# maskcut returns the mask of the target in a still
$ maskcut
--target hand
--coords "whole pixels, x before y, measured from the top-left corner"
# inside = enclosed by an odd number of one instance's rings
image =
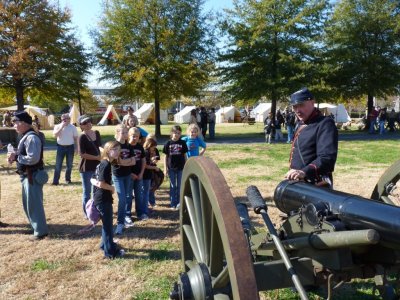
[[[291,169],[286,173],[285,178],[286,178],[290,180],[303,180],[306,176],[304,172],[301,170]]]
[[[98,182],[95,178],[91,178],[90,181],[92,185],[98,187]]]
[[[111,186],[111,191],[110,189],[112,195],[113,194],[115,193],[115,187],[113,186]]]
[[[16,153],[8,153],[7,156],[7,161],[10,165],[11,164],[15,161],[16,155]]]
[[[137,180],[138,179],[138,175],[137,175],[133,173],[131,175],[132,180]]]

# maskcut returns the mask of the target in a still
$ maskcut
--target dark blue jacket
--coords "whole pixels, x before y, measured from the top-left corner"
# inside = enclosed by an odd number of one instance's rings
[[[314,183],[320,181],[322,176],[329,176],[332,180],[332,174],[336,162],[338,149],[338,132],[335,124],[331,117],[323,117],[318,110],[315,110],[307,121],[303,124],[299,123],[296,127],[294,140],[292,146],[290,157],[290,168],[293,169],[302,170],[306,175],[306,179]]]

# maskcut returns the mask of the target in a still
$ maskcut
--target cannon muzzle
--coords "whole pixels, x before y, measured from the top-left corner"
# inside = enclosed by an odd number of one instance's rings
[[[288,213],[298,210],[301,206],[311,204],[318,206],[324,205],[329,208],[330,212],[335,215],[347,228],[352,230],[371,229],[375,229],[381,237],[381,240],[398,244],[400,235],[400,207],[390,205],[377,201],[346,193],[325,188],[316,187],[314,185],[302,182],[285,180],[280,183],[275,190],[274,199],[276,206],[283,212]]]

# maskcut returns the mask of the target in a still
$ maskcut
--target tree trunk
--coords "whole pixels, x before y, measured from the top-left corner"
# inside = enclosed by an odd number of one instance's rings
[[[17,103],[17,111],[24,111],[24,91],[23,80],[21,79],[16,79],[18,80],[14,80],[15,84],[16,95]]]
[[[160,111],[160,99],[159,90],[158,81],[157,78],[155,82],[154,101],[155,119],[155,132],[156,138],[160,138],[161,136],[161,130]]]
[[[271,108],[273,124],[275,124],[277,97],[276,88],[278,69],[277,63],[278,57],[278,34],[276,31],[274,34],[274,52],[272,57],[271,72],[272,81],[273,87],[272,85],[271,102]]]
[[[366,123],[365,130],[369,130],[370,124],[370,122],[369,117],[371,113],[374,108],[373,97],[374,96],[369,93],[368,92],[367,99],[367,108]]]
[[[79,108],[80,115],[82,115],[83,114],[82,109],[81,101],[80,88],[79,84],[78,82],[77,95],[77,96]]]

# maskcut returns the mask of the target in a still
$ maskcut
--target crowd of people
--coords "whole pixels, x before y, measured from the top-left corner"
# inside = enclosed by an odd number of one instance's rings
[[[215,139],[215,130],[216,118],[215,109],[213,108],[210,109],[208,113],[204,106],[199,108],[193,109],[192,109],[190,113],[189,124],[195,124],[200,128],[202,137],[206,139],[207,129],[209,132],[209,136],[207,136],[211,139]]]
[[[371,134],[378,133],[382,135],[386,133],[387,131],[394,132],[396,127],[396,123],[400,125],[400,118],[399,120],[400,115],[393,109],[389,112],[388,112],[386,107],[382,108],[379,106],[375,106],[371,111],[365,121],[369,123],[369,133]]]
[[[274,141],[278,142],[284,140],[282,132],[283,125],[286,129],[288,134],[286,143],[290,143],[293,141],[295,125],[297,120],[296,121],[296,116],[292,109],[288,107],[283,114],[278,110],[275,115],[275,119],[273,119],[273,115],[271,111],[268,115],[264,121],[264,130],[266,142],[270,144]]]
[[[51,184],[55,186],[60,185],[61,170],[65,157],[66,165],[64,180],[67,185],[72,183],[71,177],[74,155],[80,155],[79,169],[82,185],[82,207],[83,215],[91,223],[79,232],[84,233],[94,228],[95,222],[89,219],[88,203],[91,198],[102,220],[102,237],[101,248],[107,258],[122,256],[124,252],[113,240],[114,235],[123,235],[125,230],[134,226],[134,212],[137,220],[148,220],[156,204],[155,191],[159,188],[166,176],[170,180],[170,209],[178,210],[180,205],[179,193],[183,168],[188,157],[203,155],[206,149],[201,128],[195,123],[189,124],[186,137],[181,138],[182,130],[180,126],[172,127],[169,141],[163,146],[162,151],[165,155],[163,172],[158,165],[160,157],[155,136],[138,127],[137,117],[133,115],[133,109],[128,109],[128,113],[123,119],[123,123],[115,126],[114,140],[106,143],[102,148],[102,138],[100,132],[92,129],[92,118],[87,115],[80,116],[78,122],[81,132],[72,124],[69,114],[63,114],[60,123],[54,127],[53,133],[57,141],[55,170]],[[40,240],[46,238],[48,230],[43,203],[43,186],[49,179],[43,163],[43,151],[44,139],[34,130],[32,117],[27,112],[18,112],[11,118],[15,128],[20,137],[20,141],[17,150],[8,153],[7,158],[10,164],[16,161],[18,173],[21,177],[23,206],[32,229],[31,240]],[[112,200],[115,193],[116,207],[117,213],[116,226],[113,227],[113,213]]]

